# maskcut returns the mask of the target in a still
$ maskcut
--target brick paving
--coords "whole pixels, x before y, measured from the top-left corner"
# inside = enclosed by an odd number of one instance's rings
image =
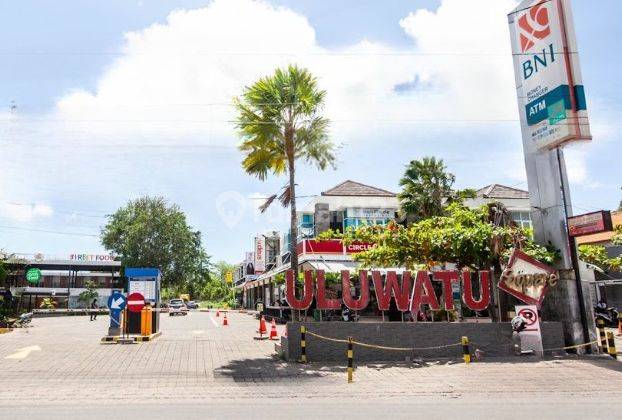
[[[308,365],[288,364],[274,358],[274,342],[252,340],[258,322],[248,314],[229,313],[230,326],[222,327],[222,318],[216,318],[213,313],[192,312],[186,317],[162,317],[162,336],[154,341],[130,345],[100,344],[99,340],[106,330],[109,318],[102,316],[92,323],[85,317],[40,318],[33,321],[33,327],[0,335],[0,405],[40,405],[121,402],[154,402],[161,403],[187,401],[232,400],[243,398],[285,399],[295,398],[336,400],[346,395],[373,395],[385,398],[426,397],[456,398],[463,397],[511,397],[519,390],[522,397],[545,398],[571,398],[597,396],[601,399],[619,400],[622,395],[622,363],[603,357],[554,359],[532,363],[494,361],[465,365],[457,361],[420,364],[373,364],[356,367],[354,384],[347,384],[344,366],[313,364]],[[33,346],[39,346],[22,359],[6,358],[20,350]]]

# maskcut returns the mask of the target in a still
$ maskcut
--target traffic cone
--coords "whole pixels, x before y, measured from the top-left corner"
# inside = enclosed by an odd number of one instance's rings
[[[228,321],[227,314],[225,311],[223,322],[223,326],[228,326]]]
[[[261,340],[268,337],[263,337],[264,334],[267,334],[267,330],[264,317],[262,315],[260,318],[259,329],[257,332],[259,335],[259,337],[255,337],[255,339]]]
[[[271,328],[269,340],[278,340],[278,335],[276,325],[274,318],[273,317],[271,324]]]
[[[218,309],[217,309],[216,313],[216,317],[219,317],[220,315],[220,313]]]

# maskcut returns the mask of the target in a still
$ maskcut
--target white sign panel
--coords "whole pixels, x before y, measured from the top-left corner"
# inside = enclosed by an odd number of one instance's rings
[[[518,101],[524,145],[539,149],[550,149],[570,141],[591,139],[584,89],[582,82],[570,4],[570,0],[524,0],[508,15],[509,21]]]
[[[156,280],[130,280],[128,287],[128,295],[136,292],[141,294],[147,301],[156,301]]]
[[[396,209],[377,208],[347,208],[347,217],[357,218],[376,219],[381,219],[394,218]]]
[[[539,315],[538,314],[538,308],[534,305],[525,305],[523,306],[516,306],[515,308],[517,316],[523,317],[526,321],[526,328],[519,333],[521,340],[521,350],[532,350],[539,355],[543,355],[543,349],[541,332]]]
[[[265,263],[266,259],[265,248],[265,239],[263,236],[255,237],[254,263],[254,267],[255,273],[260,273],[265,271]]]

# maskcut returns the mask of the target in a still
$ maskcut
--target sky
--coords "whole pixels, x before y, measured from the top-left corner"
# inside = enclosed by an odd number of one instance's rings
[[[330,1],[308,0],[107,0],[63,0],[55,2],[26,0],[0,3],[0,209],[0,249],[10,252],[66,257],[74,253],[103,253],[98,236],[107,216],[132,199],[145,195],[161,195],[180,206],[192,227],[202,232],[205,248],[214,260],[241,261],[255,234],[288,226],[288,211],[277,207],[262,215],[256,210],[261,198],[278,191],[287,181],[281,177],[261,181],[243,173],[231,101],[257,79],[290,62],[309,68],[327,94],[324,115],[331,120],[331,137],[338,149],[338,169],[322,172],[300,165],[297,182],[301,202],[348,179],[395,191],[407,162],[426,156],[441,157],[457,180],[455,186],[479,188],[494,182],[526,189],[526,182],[506,14],[517,4],[512,0],[350,0]],[[594,141],[565,149],[574,213],[616,208],[622,198],[619,161],[622,150],[619,129],[622,118],[621,37],[622,2],[609,0],[573,0],[574,18]]]

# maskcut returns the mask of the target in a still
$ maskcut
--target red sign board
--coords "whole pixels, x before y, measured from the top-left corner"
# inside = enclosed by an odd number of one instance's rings
[[[575,237],[603,232],[612,231],[613,229],[611,215],[610,211],[599,211],[597,212],[589,213],[568,218],[568,229],[570,237]]]
[[[313,240],[304,240],[298,243],[297,249],[299,254],[350,254],[365,251],[371,249],[374,245],[358,242],[352,243],[344,247],[342,241],[338,239],[332,239],[323,241]]]
[[[145,304],[144,296],[141,294],[137,292],[130,294],[127,299],[127,307],[130,312],[139,312],[144,308]]]

